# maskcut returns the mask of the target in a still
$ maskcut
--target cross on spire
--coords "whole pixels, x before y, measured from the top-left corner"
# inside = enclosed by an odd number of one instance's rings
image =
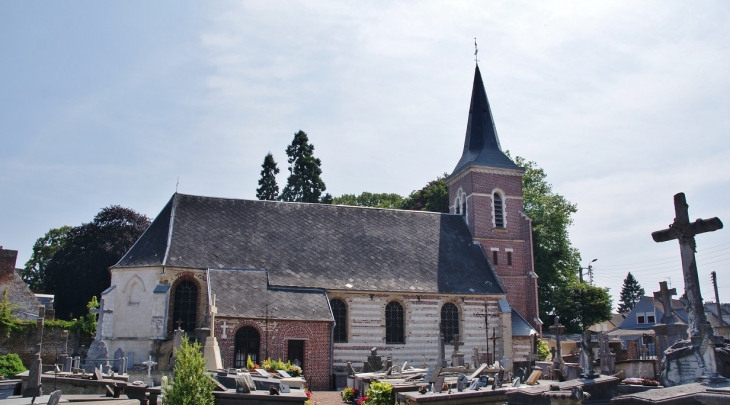
[[[478,50],[476,38],[474,38],[475,40],[475,50],[474,54],[475,58],[475,62],[479,63],[478,56]]]

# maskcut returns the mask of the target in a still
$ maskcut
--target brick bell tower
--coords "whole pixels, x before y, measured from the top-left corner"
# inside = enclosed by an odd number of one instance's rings
[[[446,180],[449,188],[450,213],[464,216],[474,240],[479,243],[499,276],[506,290],[508,303],[527,320],[537,331],[541,332],[537,295],[537,276],[534,271],[531,232],[531,219],[525,215],[523,206],[522,179],[524,169],[518,166],[509,158],[502,151],[479,68],[477,64],[475,73],[463,153],[453,172]]]

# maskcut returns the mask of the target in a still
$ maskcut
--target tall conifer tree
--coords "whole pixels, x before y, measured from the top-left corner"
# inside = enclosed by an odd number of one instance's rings
[[[275,177],[280,171],[270,151],[266,156],[262,165],[261,177],[258,183],[259,187],[256,191],[256,197],[260,200],[276,200],[279,195],[279,188]]]
[[[280,197],[284,201],[316,203],[320,202],[320,197],[326,189],[325,184],[320,177],[321,173],[321,161],[313,156],[314,145],[310,144],[306,133],[300,130],[294,136],[292,143],[286,149],[288,159],[290,175]],[[331,203],[331,195],[329,199]]]
[[[629,272],[624,281],[620,295],[620,300],[618,310],[619,313],[629,312],[633,309],[645,293],[645,291],[633,275]]]

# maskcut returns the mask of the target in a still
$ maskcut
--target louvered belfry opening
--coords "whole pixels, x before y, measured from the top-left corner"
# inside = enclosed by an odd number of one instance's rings
[[[187,280],[183,280],[176,286],[174,294],[173,317],[173,327],[177,329],[178,327],[187,332],[192,333],[197,327],[197,315],[198,289],[194,282]]]
[[[330,302],[335,322],[334,334],[333,338],[335,343],[343,343],[347,342],[347,306],[342,300],[338,299],[332,299]]]
[[[504,228],[504,221],[503,202],[502,197],[497,193],[493,193],[494,204],[495,226],[497,228]]]
[[[402,305],[397,302],[391,302],[386,305],[385,313],[386,327],[386,344],[405,344],[404,333],[404,313]]]
[[[452,303],[445,303],[441,309],[441,331],[444,336],[444,342],[449,343],[453,341],[454,335],[459,334],[459,311],[457,306]]]

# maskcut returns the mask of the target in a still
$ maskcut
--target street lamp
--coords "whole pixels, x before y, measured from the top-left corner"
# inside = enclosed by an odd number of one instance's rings
[[[597,258],[591,261],[587,267],[580,267],[579,270],[580,281],[582,284],[583,280],[583,270],[588,270],[588,273],[590,280],[591,285],[593,282],[593,278],[592,263],[596,262]]]

